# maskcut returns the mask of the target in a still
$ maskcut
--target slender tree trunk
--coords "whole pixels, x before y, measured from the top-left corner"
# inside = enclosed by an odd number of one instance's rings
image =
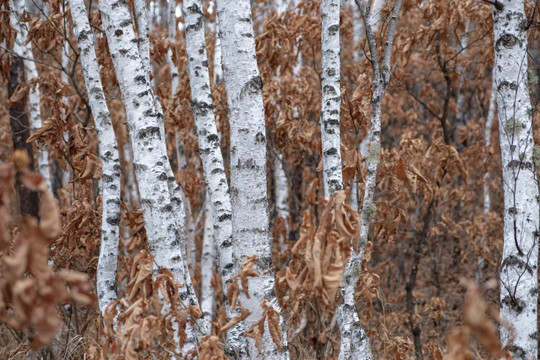
[[[502,260],[500,272],[501,290],[500,299],[501,315],[514,326],[512,330],[501,326],[501,342],[509,349],[516,359],[537,359],[538,334],[537,311],[538,286],[537,281],[539,216],[538,190],[536,173],[537,165],[533,160],[533,148],[532,110],[528,85],[527,33],[524,26],[527,22],[523,1],[513,0],[497,0],[493,7],[495,55],[494,78],[497,91],[497,103],[499,123],[499,136],[502,160],[504,203],[504,235]]]
[[[321,4],[322,24],[322,96],[321,119],[321,132],[324,186],[325,196],[327,198],[337,191],[343,189],[342,176],[342,169],[340,145],[340,106],[341,102],[340,87],[340,47],[339,24],[340,0],[323,0]]]
[[[287,227],[287,232],[283,238],[280,238],[280,245],[282,249],[288,238],[288,219],[290,218],[290,214],[288,201],[289,197],[289,187],[286,174],[285,175],[283,160],[283,156],[279,154],[274,161],[274,169],[273,176],[274,174],[275,194],[275,200],[276,216],[283,219]]]
[[[458,84],[458,94],[456,104],[457,108],[455,133],[454,137],[456,145],[458,149],[464,147],[459,141],[459,134],[461,126],[465,126],[467,121],[465,108],[464,104],[465,100],[465,94],[463,90],[463,86],[465,81],[465,76],[466,70],[462,66],[458,66],[459,71],[461,74]],[[468,39],[468,34],[470,26],[470,20],[467,20],[465,27],[465,33],[462,38],[460,48],[463,58],[467,53]]]
[[[120,211],[120,176],[121,170],[117,143],[100,77],[93,39],[94,35],[89,23],[85,6],[83,0],[70,0],[70,6],[74,27],[74,35],[78,40],[78,44],[84,78],[96,129],[98,133],[99,150],[103,173],[101,179],[102,209],[102,225],[100,251],[97,272],[97,288],[100,311],[103,317],[108,304],[117,299],[116,288],[116,277],[119,235]]]
[[[214,119],[207,58],[203,22],[202,4],[200,0],[185,0],[183,4],[186,28],[186,50],[188,57],[188,72],[190,80],[192,99],[191,104],[197,129],[199,151],[214,217],[215,236],[218,249],[219,265],[219,272],[225,284],[229,282],[233,273],[232,234],[232,212],[229,192],[216,124]]]
[[[62,82],[69,85],[68,73],[70,64],[69,49],[69,26],[67,22],[66,6],[67,4],[66,2],[62,2],[62,10],[64,17],[63,16],[64,35],[65,37],[62,42],[61,56],[62,70],[60,74]],[[69,169],[62,169],[62,178],[63,186],[67,186],[69,183],[71,175]],[[64,132],[64,138],[67,144],[69,144],[70,134],[69,130],[68,132]],[[66,96],[62,96],[62,101],[69,106],[69,98]],[[67,118],[65,108],[62,108],[62,117]]]
[[[484,137],[485,155],[484,162],[485,172],[483,178],[483,212],[486,214],[491,211],[491,204],[490,191],[488,182],[489,176],[489,171],[487,167],[487,164],[489,160],[489,150],[491,142],[491,134],[493,121],[495,116],[496,102],[496,97],[497,89],[495,88],[494,75],[494,70],[492,70],[492,82],[490,99],[486,121],[484,127]],[[484,258],[479,255],[478,262],[478,266],[476,274],[476,279],[477,285],[481,283],[483,276]],[[486,244],[486,239],[482,237],[481,242],[482,247]]]
[[[208,321],[212,321],[215,311],[215,305],[214,292],[211,286],[211,280],[213,275],[215,251],[214,240],[214,221],[210,195],[207,190],[207,196],[205,202],[205,220],[202,251],[201,256],[201,308],[203,315]]]
[[[186,216],[184,206],[186,197],[176,180],[169,161],[167,168],[167,182],[170,194],[173,200],[171,204],[173,207],[173,211],[176,215],[176,219],[180,234],[183,241],[180,245],[184,261],[183,265],[185,268],[185,274],[189,274],[188,267],[187,249]],[[143,70],[147,84],[151,84],[150,75],[151,69],[150,56],[149,31],[148,12],[145,0],[134,0],[135,19],[137,24],[137,32],[138,36],[137,43]],[[160,151],[167,155],[167,151],[165,141],[166,137],[163,119],[163,112],[161,104],[158,98],[152,91],[152,98],[157,116],[157,123],[162,141],[157,144],[161,147]],[[196,297],[191,300],[196,302]],[[195,297],[194,293],[189,296]]]
[[[10,2],[11,10],[11,22],[17,31],[17,37],[14,46],[14,53],[24,59],[24,63],[28,80],[37,79],[38,75],[31,48],[31,44],[26,44],[28,35],[27,23],[21,23],[19,19],[24,6],[22,0],[14,0]],[[40,102],[40,94],[38,84],[30,87],[28,98],[29,114],[32,131],[35,131],[42,126]],[[46,145],[43,146],[37,150],[37,161],[38,169],[45,181],[49,190],[52,191],[51,175],[48,150]]]
[[[214,84],[217,84],[221,82],[223,78],[222,60],[221,51],[221,42],[219,34],[219,21],[216,15],[215,26],[215,39],[214,54],[213,77]]]
[[[254,324],[263,314],[261,304],[265,299],[270,300],[274,311],[281,313],[275,297],[271,250],[271,236],[269,227],[266,168],[266,134],[262,92],[262,81],[257,65],[250,4],[249,0],[217,0],[217,6],[220,30],[223,69],[228,102],[231,139],[231,202],[233,213],[233,230],[235,271],[240,270],[241,264],[249,255],[258,254],[258,260],[254,267],[260,277],[249,278],[249,299],[245,294],[241,294],[242,305],[253,313],[246,319],[246,325]],[[273,343],[266,323],[262,344],[262,354],[259,355],[254,345],[250,346],[247,355],[239,348],[240,355],[254,358],[288,358],[288,351],[278,354],[278,347]],[[286,335],[284,337],[282,346],[286,346]]]
[[[171,45],[174,49],[176,46],[176,29],[177,25],[176,20],[176,0],[168,0],[168,39]],[[171,95],[173,98],[178,86],[179,78],[178,69],[176,65],[173,60],[173,50],[169,48],[166,59],[169,65],[171,76]]]
[[[149,82],[148,71],[140,55],[127,2],[114,0],[101,0],[99,6],[110,51],[125,105],[133,148],[133,161],[140,191],[141,203],[150,250],[155,256],[155,262],[158,267],[165,267],[171,271],[176,281],[185,283],[184,287],[180,288],[180,297],[185,305],[198,305],[198,303],[181,249],[185,244],[185,232],[182,227],[183,208],[180,199],[175,192],[175,188],[170,189],[170,184],[175,182],[165,148],[161,120],[163,115],[156,106],[156,99]],[[204,335],[209,327],[205,322],[198,321],[199,329]],[[188,333],[188,346],[195,346],[196,338]],[[182,213],[178,214],[179,209]]]
[[[372,87],[373,93],[371,100],[371,125],[368,135],[370,141],[367,162],[367,171],[365,179],[365,187],[362,208],[360,236],[357,253],[353,248],[342,281],[344,303],[338,309],[337,316],[341,334],[341,345],[339,359],[372,359],[369,341],[361,327],[355,307],[354,289],[358,280],[358,272],[361,268],[364,248],[368,240],[368,233],[370,224],[376,213],[377,207],[374,201],[374,195],[376,184],[376,178],[380,155],[381,109],[383,100],[392,72],[390,68],[391,54],[397,18],[401,8],[402,0],[396,0],[388,27],[382,62],[379,61],[378,51],[370,21],[371,17],[361,0],[355,0],[363,18],[366,37],[370,50],[373,73]]]

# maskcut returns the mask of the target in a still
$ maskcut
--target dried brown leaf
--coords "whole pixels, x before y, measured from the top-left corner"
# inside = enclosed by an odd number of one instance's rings
[[[250,298],[249,293],[248,277],[256,277],[260,276],[254,268],[255,263],[258,259],[258,254],[254,254],[247,257],[242,264],[241,270],[238,276],[240,278],[243,290],[247,298]]]

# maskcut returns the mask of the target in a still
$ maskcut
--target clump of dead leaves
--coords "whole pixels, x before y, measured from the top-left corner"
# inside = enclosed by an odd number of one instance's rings
[[[291,259],[287,267],[278,272],[276,288],[281,305],[290,315],[287,321],[289,328],[296,330],[289,336],[289,342],[293,342],[299,335],[308,343],[304,344],[314,349],[329,342],[335,345],[339,342],[335,333],[335,311],[339,305],[338,292],[348,259],[350,257],[352,241],[359,236],[360,222],[358,214],[354,209],[345,203],[346,193],[342,191],[331,197],[326,204],[318,225],[308,210],[304,211],[302,224],[300,230],[300,238],[291,249]]]
[[[103,359],[132,359],[161,357],[165,352],[176,358],[190,358],[195,357],[213,359],[225,359],[222,348],[218,341],[218,336],[205,336],[190,350],[181,355],[180,352],[189,340],[187,327],[196,327],[195,321],[203,315],[198,306],[183,304],[180,298],[179,291],[185,284],[177,282],[171,272],[164,268],[155,269],[154,256],[146,250],[141,250],[136,255],[131,263],[131,268],[129,272],[129,283],[125,286],[126,296],[120,300],[112,302],[107,308],[104,318],[105,328],[104,327],[105,343],[102,348],[97,351],[96,358]],[[199,357],[203,354],[209,357]]]
[[[67,270],[54,271],[49,266],[48,244],[59,235],[61,230],[59,209],[55,201],[48,192],[45,182],[39,174],[23,170],[21,182],[32,191],[37,191],[40,195],[39,219],[28,217],[22,220],[20,230],[13,238],[8,230],[12,220],[9,216],[9,205],[15,178],[15,168],[10,164],[0,164],[0,223],[2,230],[0,234],[0,321],[18,330],[26,332],[30,348],[39,348],[51,342],[55,337],[62,323],[58,315],[57,306],[66,303],[81,305],[95,305],[96,299],[91,292],[91,284],[85,274]]]

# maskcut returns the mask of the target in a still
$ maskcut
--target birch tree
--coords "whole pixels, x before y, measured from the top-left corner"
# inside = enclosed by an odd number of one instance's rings
[[[176,29],[177,25],[176,20],[176,0],[168,0],[168,39],[171,46],[176,47]],[[169,65],[171,76],[171,95],[174,96],[178,87],[179,76],[177,67],[174,63],[173,58],[173,50],[169,49],[167,53],[167,61]]]
[[[145,0],[134,0],[135,19],[137,24],[137,40],[138,48],[143,69],[148,84],[151,84],[150,76],[151,72],[150,53],[148,12]],[[183,264],[188,275],[187,250],[186,215],[184,205],[189,209],[189,203],[185,200],[187,199],[181,188],[176,181],[169,162],[167,169],[167,182],[170,194],[175,201],[172,201],[173,211],[176,215],[177,223],[179,227],[179,231],[182,236],[183,241],[180,246],[184,260]],[[157,122],[159,129],[161,139],[166,139],[163,117],[163,110],[160,101],[156,95],[152,93],[152,98],[157,114]],[[162,148],[161,150],[166,156],[167,152],[165,141],[161,141],[157,144]]]
[[[176,191],[177,186],[171,185],[175,182],[165,148],[161,120],[163,115],[156,104],[155,96],[149,82],[148,70],[139,52],[133,28],[133,24],[127,3],[122,1],[102,0],[99,6],[106,35],[127,114],[129,130],[133,148],[133,161],[139,187],[141,204],[150,251],[155,255],[155,262],[158,267],[164,267],[170,270],[176,281],[185,283],[184,287],[180,288],[180,299],[187,305],[198,305],[198,300],[195,295],[181,248],[185,246],[185,233],[182,225],[183,207]],[[201,333],[206,333],[207,325],[200,321]],[[195,338],[188,333],[188,341],[194,346]]]
[[[102,229],[99,258],[97,270],[97,288],[100,311],[103,317],[108,304],[117,299],[116,288],[116,277],[119,235],[120,211],[120,164],[117,143],[100,77],[93,39],[94,35],[89,23],[85,6],[83,0],[70,0],[70,7],[73,20],[74,34],[77,39],[83,74],[87,91],[89,103],[91,107],[98,136],[99,150],[103,173],[101,178],[102,214]]]
[[[27,81],[31,81],[38,78],[38,74],[34,60],[31,45],[27,45],[28,33],[27,24],[20,21],[20,18],[25,7],[21,0],[10,0],[11,14],[10,12],[11,21],[17,32],[17,36],[15,40],[13,52],[23,59],[26,72]],[[40,99],[39,85],[36,84],[30,87],[28,95],[28,109],[30,124],[33,132],[42,126],[41,116]],[[37,150],[37,160],[38,170],[44,178],[48,189],[52,190],[48,148],[45,144]]]
[[[215,246],[214,235],[215,237],[212,206],[209,194],[207,190],[207,197],[205,201],[204,216],[205,216],[203,240],[201,255],[201,310],[207,321],[211,321],[215,312],[215,305],[214,292],[211,286],[211,282],[213,274],[215,252],[214,250]]]
[[[500,327],[502,345],[507,347],[516,359],[536,359],[538,342],[537,311],[538,286],[537,281],[539,216],[538,189],[536,173],[538,165],[537,157],[533,159],[533,152],[538,153],[533,143],[532,112],[528,83],[528,68],[526,18],[523,1],[509,0],[490,1],[493,5],[495,63],[494,68],[494,79],[497,92],[497,102],[499,125],[499,137],[502,161],[503,190],[504,194],[504,233],[502,259],[500,271],[501,290],[500,297],[501,315],[510,322],[512,328]]]
[[[494,68],[492,71],[492,85],[487,117],[484,127],[484,141],[485,151],[484,166],[486,167],[489,160],[489,149],[491,145],[491,134],[493,122],[495,116],[496,102],[496,97],[497,89],[495,88],[494,75]],[[491,211],[491,199],[488,179],[489,181],[489,172],[486,168],[483,178],[483,213],[486,214]],[[479,256],[478,261],[478,268],[476,274],[476,280],[477,284],[481,283],[483,275],[482,273],[484,265],[484,260],[483,256]],[[481,245],[486,245],[486,239],[482,239]]]
[[[263,316],[261,305],[266,298],[270,300],[270,312],[281,314],[275,299],[271,252],[271,234],[269,230],[266,166],[266,134],[262,92],[262,80],[257,66],[251,9],[249,0],[217,0],[217,7],[222,55],[223,72],[229,110],[230,133],[231,173],[230,195],[233,214],[232,224],[233,230],[235,271],[240,271],[242,261],[255,254],[259,257],[253,267],[260,276],[249,279],[249,297],[245,293],[241,296],[242,306],[253,312],[246,320],[246,325],[252,325]],[[240,355],[255,358],[287,358],[289,354],[285,351],[279,356],[278,352],[286,343],[286,338],[276,347],[269,333],[266,322],[260,355],[253,344],[248,348],[249,353]]]
[[[360,235],[358,253],[353,248],[342,281],[344,303],[339,307],[337,313],[341,336],[340,359],[372,359],[369,341],[360,325],[355,306],[354,291],[358,278],[358,272],[361,267],[364,247],[367,242],[370,223],[374,217],[377,209],[374,198],[377,171],[380,158],[381,115],[382,101],[386,92],[393,70],[390,66],[392,48],[397,18],[401,8],[402,0],[397,0],[391,15],[382,60],[380,61],[378,50],[370,19],[369,11],[360,0],[355,0],[363,19],[365,32],[370,51],[373,74],[372,86],[373,90],[371,101],[371,126],[368,133],[369,141],[369,152],[367,160],[367,172],[365,177],[364,194],[362,206]]]
[[[340,87],[340,49],[339,22],[340,0],[323,0],[321,4],[322,28],[322,96],[321,119],[321,135],[323,167],[323,173],[325,197],[329,197],[334,193],[343,188],[342,175],[342,169],[340,145],[340,106],[341,102]]]
[[[228,183],[226,178],[223,157],[221,151],[219,138],[213,112],[208,63],[204,33],[204,19],[201,0],[184,0],[183,7],[186,30],[186,49],[188,60],[188,74],[190,79],[191,95],[191,105],[194,115],[197,132],[198,145],[212,210],[207,214],[213,214],[213,221],[215,232],[215,240],[217,244],[218,268],[225,290],[232,279],[234,267],[232,232],[232,210]],[[244,341],[240,336],[243,328],[235,327],[230,332],[227,344],[233,348],[241,348]],[[232,311],[225,303],[229,317]],[[203,273],[209,269],[202,268]]]

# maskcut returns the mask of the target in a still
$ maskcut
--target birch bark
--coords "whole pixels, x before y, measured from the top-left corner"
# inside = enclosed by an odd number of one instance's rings
[[[483,211],[486,215],[491,209],[491,201],[488,182],[489,176],[489,171],[487,167],[487,163],[489,159],[489,150],[491,143],[491,136],[492,126],[495,114],[496,104],[496,95],[497,91],[495,87],[494,74],[494,70],[492,70],[492,82],[490,99],[486,121],[484,128],[484,137],[485,155],[484,162],[485,172],[483,178]],[[476,283],[480,284],[483,277],[484,258],[480,256],[478,258],[478,266],[476,274]],[[481,245],[484,246],[486,242],[486,238],[481,238]]]
[[[284,238],[280,236],[280,245],[283,247],[288,238],[288,220],[287,220],[290,216],[289,206],[288,202],[289,198],[289,186],[284,168],[283,160],[283,156],[281,154],[275,157],[274,164],[274,169],[273,176],[274,174],[275,194],[275,203],[276,213],[277,217],[284,219],[287,228],[287,232]]]
[[[261,276],[250,279],[249,291],[251,298],[241,295],[242,305],[253,313],[246,319],[246,325],[252,324],[261,318],[262,312],[260,304],[266,299],[271,300],[274,310],[281,313],[275,298],[274,281],[274,273],[270,271],[272,267],[271,248],[271,237],[269,226],[266,169],[266,134],[262,92],[262,81],[257,65],[250,4],[249,0],[217,0],[217,8],[220,30],[223,72],[228,101],[231,141],[231,183],[230,192],[233,215],[232,223],[233,229],[235,271],[240,270],[240,265],[249,255],[258,254],[258,260],[254,268]],[[266,325],[262,343],[262,355],[257,350],[251,341],[247,354],[241,354],[253,358],[288,358],[286,347],[286,336],[283,337],[284,352],[279,354]]]
[[[166,167],[167,173],[167,182],[172,201],[173,211],[176,215],[176,219],[179,230],[181,242],[180,247],[182,252],[185,275],[189,274],[188,268],[186,223],[186,216],[184,207],[184,203],[188,206],[190,205],[185,201],[186,197],[176,180],[169,162]],[[148,11],[145,0],[134,0],[134,5],[135,17],[137,24],[137,31],[138,37],[137,42],[143,69],[147,83],[151,84],[150,76],[151,70],[150,55]],[[152,98],[157,116],[157,121],[161,138],[166,139],[163,117],[163,112],[161,104],[157,96],[152,92]],[[163,153],[167,156],[167,150],[164,140],[158,143]],[[196,298],[194,294],[190,294],[192,298],[191,302],[196,302]],[[189,275],[186,281],[191,282]],[[149,87],[151,91],[151,85]]]
[[[214,293],[211,287],[211,281],[213,274],[215,250],[214,249],[214,224],[212,208],[209,192],[207,190],[207,197],[205,203],[205,219],[202,251],[201,258],[201,310],[207,321],[212,321],[213,319],[215,304]]]
[[[176,20],[176,0],[168,0],[168,38],[170,45],[174,48],[176,45],[176,29],[177,25]],[[171,77],[171,97],[175,94],[178,86],[179,78],[178,70],[176,65],[173,60],[173,50],[169,49],[167,53],[167,61],[169,65],[170,69]]]
[[[221,54],[221,42],[219,34],[219,21],[216,15],[215,26],[215,40],[214,55],[213,76],[213,80],[215,85],[221,82],[223,78],[223,74]]]
[[[504,229],[503,250],[500,274],[501,287],[500,300],[501,315],[513,325],[513,329],[501,328],[500,332],[502,345],[507,347],[516,359],[537,359],[538,332],[537,321],[537,309],[538,287],[537,280],[539,213],[538,192],[536,172],[537,164],[533,159],[533,146],[532,111],[528,83],[527,32],[526,32],[527,18],[525,14],[523,1],[511,0],[496,0],[493,7],[495,57],[494,76],[497,93],[497,102],[499,125],[499,136],[502,160],[504,203]]]
[[[86,86],[89,102],[98,134],[99,150],[103,174],[100,182],[102,197],[102,230],[99,259],[97,270],[97,288],[100,311],[104,317],[106,308],[112,301],[117,299],[116,288],[116,276],[119,236],[120,210],[120,177],[121,169],[117,144],[99,73],[93,38],[94,34],[90,27],[86,10],[83,0],[70,0],[70,7],[73,20],[74,34],[77,39],[83,74]]]
[[[381,19],[381,12],[383,8],[385,1],[386,0],[373,0],[372,4],[370,8],[370,19],[369,21],[372,28],[373,34],[377,31],[379,23]]]
[[[198,305],[181,249],[185,242],[185,235],[180,226],[182,214],[176,214],[176,209],[183,209],[180,199],[169,186],[174,180],[165,148],[162,132],[162,115],[156,105],[155,96],[150,86],[148,72],[140,56],[127,1],[119,0],[101,0],[99,6],[110,51],[125,105],[133,148],[133,161],[140,191],[140,198],[150,250],[154,255],[157,266],[166,267],[171,271],[177,281],[186,283],[184,287],[180,288],[180,299],[187,305]],[[202,334],[206,333],[208,327],[206,323],[198,321]],[[195,346],[196,339],[188,334],[188,346]]]
[[[22,14],[21,11],[25,8],[21,0],[14,0],[10,2],[11,11],[10,15],[12,24],[17,31],[17,36],[15,40],[13,51],[24,60],[27,81],[29,82],[33,79],[37,79],[38,75],[31,48],[31,44],[26,44],[28,36],[27,24],[19,21]],[[30,125],[33,132],[42,126],[40,102],[40,94],[38,84],[30,87],[28,98],[28,105]],[[38,170],[43,177],[49,190],[52,191],[51,174],[50,169],[48,147],[44,145],[37,150],[37,160]]]
[[[343,189],[342,176],[342,167],[340,145],[340,106],[341,102],[340,89],[340,61],[339,24],[340,0],[323,0],[321,4],[322,26],[322,96],[321,119],[321,130],[323,173],[325,198],[327,198],[337,191]]]
[[[188,72],[190,83],[192,99],[191,104],[197,129],[197,136],[201,160],[214,215],[215,238],[218,245],[219,267],[219,272],[223,279],[224,284],[230,281],[233,269],[232,238],[232,212],[229,192],[216,124],[214,119],[207,58],[204,34],[204,18],[202,10],[202,4],[200,0],[184,0],[183,8],[186,28],[186,50],[188,57]]]
[[[362,262],[364,248],[367,241],[370,223],[376,213],[377,208],[374,202],[374,195],[378,165],[380,160],[381,105],[392,73],[390,66],[391,54],[397,19],[403,0],[397,0],[389,22],[382,63],[379,60],[378,50],[370,21],[371,17],[361,0],[355,0],[363,18],[366,37],[370,50],[373,73],[371,107],[371,125],[368,135],[370,141],[367,162],[367,171],[365,179],[365,187],[362,208],[360,238],[358,248],[359,252],[352,250],[342,281],[342,291],[344,302],[338,309],[337,316],[341,334],[341,343],[339,359],[373,359],[367,336],[361,327],[355,306],[354,292]]]

